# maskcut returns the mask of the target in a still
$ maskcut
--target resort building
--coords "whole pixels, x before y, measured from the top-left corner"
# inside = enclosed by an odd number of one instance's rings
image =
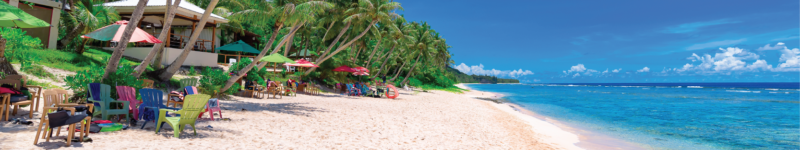
[[[54,0],[27,0],[23,1],[17,0],[2,0],[8,3],[12,6],[15,6],[27,13],[51,24],[51,28],[50,26],[49,29],[41,28],[24,28],[20,30],[26,31],[27,35],[35,38],[39,38],[44,46],[44,48],[51,49],[56,49],[58,38],[58,27],[61,13],[60,9],[62,9],[62,3]]]
[[[218,60],[218,55],[216,49],[220,44],[218,37],[220,31],[217,27],[218,24],[227,23],[228,20],[215,14],[211,14],[207,22],[199,22],[205,10],[205,9],[186,1],[182,1],[177,8],[175,17],[173,20],[169,38],[164,43],[166,47],[163,59],[159,61],[163,64],[167,65],[176,59],[183,50],[189,40],[194,29],[199,23],[207,23],[206,24],[187,60],[182,64],[186,66],[217,66],[217,62],[208,60]],[[167,0],[150,0],[145,8],[142,19],[137,26],[156,37],[161,33],[165,19],[167,8]],[[123,20],[129,20],[138,2],[135,0],[120,1],[105,3],[104,6],[115,7]],[[149,53],[152,48],[153,44],[141,43],[136,43],[134,47],[128,47],[124,54],[125,56],[142,59]],[[113,50],[113,47],[106,47],[107,50]]]

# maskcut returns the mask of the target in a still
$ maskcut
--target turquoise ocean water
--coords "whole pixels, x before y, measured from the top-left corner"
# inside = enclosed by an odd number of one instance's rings
[[[589,84],[471,84],[467,86],[476,90],[501,93],[506,95],[506,99],[538,114],[552,118],[572,126],[631,142],[643,144],[656,149],[767,149],[771,150],[790,149],[800,149],[800,83],[637,83],[602,84],[593,83]]]

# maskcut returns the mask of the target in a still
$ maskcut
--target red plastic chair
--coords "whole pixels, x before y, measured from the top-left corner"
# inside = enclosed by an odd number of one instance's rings
[[[140,101],[136,99],[136,89],[132,87],[126,86],[116,86],[117,93],[120,101],[126,101],[130,102],[129,108],[128,108],[130,113],[131,113],[134,118],[138,118],[139,110],[137,107],[142,103]]]
[[[197,117],[201,119],[204,113],[209,113],[211,120],[214,120],[214,114],[213,114],[215,111],[219,113],[219,118],[222,118],[222,115],[219,103],[219,100],[216,98],[212,98],[211,100],[210,98],[206,105],[205,111],[200,113],[201,114]]]

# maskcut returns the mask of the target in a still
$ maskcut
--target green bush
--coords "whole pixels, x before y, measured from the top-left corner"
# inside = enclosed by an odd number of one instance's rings
[[[193,76],[197,75],[196,71],[194,66],[190,66],[189,73],[188,74],[189,76]]]
[[[212,69],[206,66],[202,72],[202,76],[199,81],[200,85],[198,89],[201,93],[205,94],[212,95],[212,97],[218,97],[224,95],[231,95],[236,93],[241,87],[237,82],[230,88],[224,92],[220,92],[221,88],[224,86],[226,81],[230,78],[229,74],[220,69]]]
[[[133,66],[128,64],[120,64],[121,66],[116,72],[110,73],[106,79],[101,82],[102,76],[105,71],[105,66],[96,66],[90,67],[86,70],[76,72],[76,74],[65,78],[66,85],[68,89],[75,91],[75,96],[82,96],[82,94],[88,93],[88,83],[101,83],[109,85],[114,89],[114,86],[129,86],[140,90],[143,86],[143,81],[139,80],[136,77],[129,75],[133,73]],[[115,90],[111,90],[111,97],[114,98],[118,97]]]

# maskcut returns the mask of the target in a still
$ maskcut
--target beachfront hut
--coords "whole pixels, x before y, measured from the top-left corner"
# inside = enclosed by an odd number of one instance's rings
[[[218,24],[227,23],[228,20],[215,14],[211,14],[207,22],[200,22],[201,17],[206,10],[187,1],[182,1],[177,8],[175,17],[173,20],[169,36],[164,42],[166,46],[163,59],[159,61],[163,64],[167,65],[176,59],[182,51],[197,24],[206,23],[205,27],[199,37],[188,58],[183,65],[194,66],[217,66],[217,61],[208,61],[219,59],[216,50],[220,43],[218,36],[221,30],[217,28]],[[153,35],[159,35],[162,29],[167,9],[166,0],[149,0],[145,7],[142,20],[137,26]],[[119,13],[123,20],[129,20],[138,2],[137,0],[124,0],[122,1],[110,2],[103,4],[105,6],[114,7]],[[143,43],[137,43],[135,47],[130,47],[125,51],[124,55],[132,58],[143,59],[149,53],[152,48],[153,44]],[[113,47],[106,47],[107,50],[113,50]]]

